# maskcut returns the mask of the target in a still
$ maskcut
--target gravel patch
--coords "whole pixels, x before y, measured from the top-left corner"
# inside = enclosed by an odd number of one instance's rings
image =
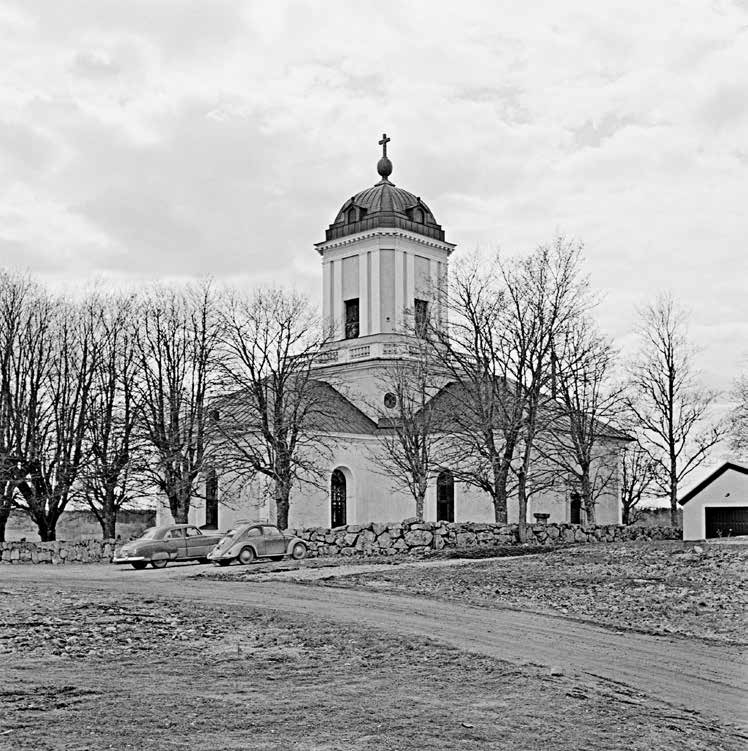
[[[496,561],[473,561],[467,566],[438,566],[355,573],[345,576],[323,579],[318,583],[333,586],[371,587],[381,591],[392,591],[460,601],[486,607],[507,607],[560,615],[590,622],[617,630],[629,630],[662,635],[682,635],[719,643],[748,644],[745,633],[746,579],[748,547],[664,542],[628,543],[594,546],[588,545],[553,551],[546,555]]]

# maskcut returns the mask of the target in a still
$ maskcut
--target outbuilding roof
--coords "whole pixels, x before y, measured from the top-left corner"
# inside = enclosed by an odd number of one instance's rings
[[[730,469],[739,473],[748,475],[748,466],[733,462],[726,462],[718,468],[678,500],[678,504],[682,506],[699,494],[707,487]]]

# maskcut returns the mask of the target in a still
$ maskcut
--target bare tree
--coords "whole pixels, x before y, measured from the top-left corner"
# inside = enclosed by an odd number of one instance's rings
[[[35,521],[41,541],[55,540],[56,524],[75,492],[76,481],[88,457],[85,439],[94,372],[98,355],[95,331],[96,321],[91,301],[78,305],[51,300],[43,295],[35,298],[28,320],[28,328],[22,338],[16,372],[20,387],[19,418],[24,424],[24,435],[19,435],[15,453],[19,462],[19,478],[16,484],[19,497],[13,502]]]
[[[136,394],[141,407],[141,425],[154,457],[149,464],[149,477],[156,487],[166,495],[172,516],[177,523],[187,523],[192,498],[197,495],[202,472],[206,467],[209,449],[206,427],[208,422],[208,402],[212,398],[218,375],[218,346],[220,339],[220,325],[211,284],[206,282],[200,285],[177,289],[156,288],[140,302],[141,312],[137,324],[136,345],[138,378]]]
[[[230,298],[223,312],[224,346],[226,352],[225,369],[228,382],[233,386],[234,393],[220,401],[217,425],[221,443],[217,461],[221,468],[246,481],[261,475],[270,481],[276,510],[276,522],[281,529],[287,528],[292,488],[295,482],[315,482],[320,475],[319,456],[325,452],[328,412],[332,388],[312,377],[313,364],[325,342],[321,324],[306,298],[301,295],[281,289],[267,289],[245,296],[237,294]]]
[[[483,490],[491,497],[496,523],[507,523],[508,477],[523,423],[523,404],[520,394],[512,391],[515,385],[507,379],[507,364],[503,359],[499,338],[506,302],[504,292],[498,282],[499,273],[496,265],[482,271],[476,259],[469,259],[454,270],[449,289],[443,293],[450,316],[449,326],[434,326],[430,332],[436,357],[440,352],[449,383],[436,398],[443,432],[453,437],[445,449],[444,463],[458,480]]]
[[[45,371],[31,355],[35,350],[35,342],[45,327],[39,315],[43,293],[29,277],[2,270],[0,274],[0,541],[4,541],[6,527],[17,491],[17,483],[22,478],[23,459],[26,455],[27,425],[29,398],[33,404],[36,400],[28,393],[42,390],[40,382]]]
[[[678,307],[670,295],[661,295],[654,303],[643,310],[639,329],[640,351],[631,368],[632,397],[629,406],[636,416],[642,436],[642,443],[657,466],[657,486],[669,497],[672,525],[677,526],[677,496],[679,486],[690,474],[707,460],[711,450],[721,439],[726,431],[720,423],[706,425],[716,394],[700,385],[692,366],[692,351],[687,338],[687,318],[685,312]]]
[[[634,441],[623,448],[621,466],[621,483],[622,523],[626,525],[632,524],[638,518],[640,501],[649,493],[655,481],[657,473],[657,469],[650,455],[638,442]]]
[[[581,275],[581,246],[558,236],[552,244],[538,247],[531,255],[510,265],[502,265],[502,275],[508,301],[500,337],[502,357],[507,364],[508,376],[516,385],[515,392],[523,409],[519,455],[516,469],[520,538],[524,539],[530,484],[534,473],[535,492],[548,484],[548,470],[541,467],[533,468],[537,438],[548,430],[556,416],[545,395],[552,382],[554,371],[554,343],[578,327],[583,311],[591,304],[587,279]]]
[[[748,375],[743,374],[736,379],[731,394],[735,404],[730,413],[728,419],[729,441],[730,449],[739,456],[748,458]]]
[[[558,337],[554,345],[555,362],[553,392],[555,398],[552,409],[559,407],[544,442],[543,453],[566,477],[570,478],[578,490],[588,523],[594,524],[596,520],[595,508],[601,495],[614,486],[618,479],[618,459],[621,443],[628,438],[611,426],[620,414],[623,403],[623,387],[612,384],[611,379],[615,356],[611,342],[601,335],[590,318],[581,315]]]
[[[408,346],[409,356],[392,364],[380,383],[386,399],[386,411],[380,412],[378,444],[372,454],[374,464],[386,475],[396,489],[406,489],[415,501],[415,517],[422,521],[424,516],[424,503],[429,482],[435,470],[444,460],[445,435],[441,416],[435,408],[434,398],[445,382],[443,369],[438,367],[431,347],[423,337],[412,336]],[[426,326],[421,333],[427,334]]]
[[[460,479],[489,493],[493,501],[496,522],[506,523],[510,473],[515,472],[521,530],[526,522],[527,505],[536,437],[550,416],[543,406],[543,395],[550,381],[552,343],[589,302],[586,279],[580,273],[581,248],[576,244],[558,237],[550,246],[541,246],[528,257],[481,271],[475,262],[458,269],[451,287],[449,299],[453,320],[448,330],[437,331],[435,338],[448,355],[444,360],[451,380],[449,414],[453,416],[456,451],[454,457],[455,473]],[[537,477],[533,483],[537,491],[541,484]]]
[[[86,437],[90,458],[81,475],[82,494],[102,528],[103,538],[110,539],[115,537],[118,512],[129,502],[146,491],[146,447],[142,436],[137,431],[140,407],[137,390],[139,365],[135,331],[132,322],[137,319],[135,298],[111,296],[99,299],[97,335],[100,343],[87,419],[88,424]]]

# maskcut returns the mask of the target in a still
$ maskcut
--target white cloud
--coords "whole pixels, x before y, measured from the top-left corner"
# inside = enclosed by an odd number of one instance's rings
[[[659,3],[533,2],[501,6],[482,2],[381,2],[371,7],[344,2],[261,2],[182,0],[18,0],[0,8],[0,32],[8,41],[0,54],[0,251],[4,263],[21,263],[54,278],[101,274],[108,278],[216,274],[224,277],[269,279],[282,270],[307,289],[319,286],[315,243],[346,198],[375,180],[376,142],[384,129],[392,136],[393,179],[427,200],[451,240],[466,248],[525,250],[560,230],[585,240],[592,280],[608,294],[599,316],[622,341],[631,327],[635,307],[667,287],[693,310],[705,369],[719,386],[726,384],[741,352],[734,342],[748,316],[745,297],[748,177],[748,15],[735,3],[688,0]]]

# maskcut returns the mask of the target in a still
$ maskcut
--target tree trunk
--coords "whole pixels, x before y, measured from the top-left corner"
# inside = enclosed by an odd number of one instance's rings
[[[677,485],[677,461],[674,455],[671,452],[670,467],[670,493],[671,527],[678,527],[678,522]]]
[[[622,525],[629,525],[630,513],[630,509],[628,505],[624,503],[622,509]]]
[[[582,500],[586,514],[586,525],[592,525],[596,524],[595,501],[593,497],[592,486],[589,473],[589,467],[583,467],[580,485],[582,493]]]
[[[10,506],[0,506],[0,542],[5,542],[6,528],[10,513]]]
[[[111,489],[107,489],[106,496],[101,513],[99,516],[99,520],[102,530],[103,539],[116,539],[116,528],[117,510]]]
[[[415,500],[415,515],[419,521],[423,521],[424,517],[424,501],[425,497],[426,489],[425,487],[419,487],[417,493]]]
[[[170,510],[175,524],[185,524],[189,522],[188,515],[189,517],[190,502],[191,498],[188,485],[186,490],[182,487],[176,487],[167,492],[167,496],[169,501]]]
[[[280,481],[276,481],[275,486],[276,522],[279,529],[284,530],[288,529],[288,522],[290,507],[290,484]]]
[[[520,469],[518,476],[518,534],[519,540],[522,544],[527,541],[527,477],[524,469]]]
[[[507,524],[508,520],[507,499],[507,489],[506,491],[509,467],[508,465],[499,464],[499,466],[494,465],[494,486],[493,499],[495,518],[496,524]]]
[[[42,542],[56,541],[56,520],[53,522],[45,518],[35,518],[39,536]]]
[[[41,541],[56,541],[56,524],[66,504],[66,498],[57,499],[57,503],[50,504],[51,508],[47,511],[47,504],[45,500],[44,492],[35,485],[24,481],[18,484],[17,488],[28,506],[24,510],[37,526],[38,533]]]

